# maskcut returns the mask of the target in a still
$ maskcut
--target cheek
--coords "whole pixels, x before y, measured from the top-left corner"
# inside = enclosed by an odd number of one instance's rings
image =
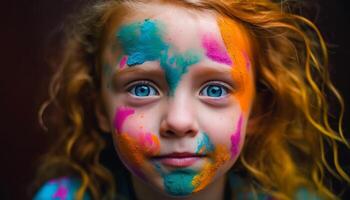
[[[199,174],[194,177],[192,182],[195,187],[194,192],[200,191],[206,187],[213,179],[215,177],[224,175],[232,166],[239,154],[244,138],[244,129],[243,125],[244,119],[242,114],[237,115],[237,113],[240,113],[239,108],[235,113],[233,108],[226,116],[221,114],[222,118],[218,117],[220,120],[214,121],[216,122],[207,123],[206,122],[207,126],[201,128],[208,132],[203,133],[199,139],[198,144],[196,150],[199,153],[204,153],[210,156],[210,162],[207,162]]]
[[[209,134],[211,141],[216,144],[222,144],[229,145],[228,140],[235,130],[236,130],[237,122],[241,112],[240,105],[236,103],[232,103],[233,105],[226,108],[221,109],[216,109],[204,107],[200,108],[201,112],[199,116],[199,120],[201,123],[201,130]]]
[[[215,145],[219,145],[224,146],[229,149],[231,157],[231,159],[236,159],[236,157],[238,157],[240,150],[244,141],[244,136],[245,136],[243,124],[243,119],[242,115],[233,118],[228,122],[225,125],[223,122],[221,127],[219,123],[216,128],[211,128],[209,133],[210,137]],[[228,120],[223,120],[226,121]]]
[[[233,132],[230,137],[231,149],[230,147],[231,153],[231,157],[234,158],[238,157],[240,150],[244,141],[244,133],[242,123],[243,125],[243,117],[241,114],[236,124],[236,128],[234,132]]]
[[[203,168],[198,175],[194,176],[192,183],[195,187],[194,192],[197,192],[205,188],[214,178],[214,177],[221,176],[230,168],[230,161],[229,163],[231,157],[228,145],[217,143],[212,143],[212,141],[209,137],[211,136],[206,133],[202,133],[202,136],[198,144],[197,152],[204,153],[208,155],[210,159],[203,167]]]
[[[143,171],[149,171],[153,170],[153,167],[146,163],[146,157],[158,155],[160,150],[160,145],[158,137],[154,134],[147,131],[142,125],[144,115],[136,113],[133,109],[125,107],[118,107],[115,113],[114,122],[115,132],[114,137],[116,148],[119,155],[128,168],[140,177],[144,177]]]

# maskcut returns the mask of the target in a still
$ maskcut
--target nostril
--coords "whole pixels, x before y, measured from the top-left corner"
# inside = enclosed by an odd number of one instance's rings
[[[170,137],[176,135],[176,133],[175,132],[171,130],[167,130],[167,132],[166,130],[164,135]]]
[[[165,137],[182,137],[188,135],[188,136],[192,136],[196,135],[196,132],[192,130],[184,131],[186,132],[181,131],[167,130],[165,132],[164,130],[162,135]]]

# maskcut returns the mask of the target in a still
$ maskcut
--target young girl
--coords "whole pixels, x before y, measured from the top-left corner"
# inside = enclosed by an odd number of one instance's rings
[[[35,199],[216,199],[335,199],[336,195],[328,188],[324,178],[326,171],[349,182],[349,178],[339,165],[337,155],[337,142],[349,145],[341,131],[341,116],[338,131],[330,129],[326,94],[335,96],[342,106],[342,99],[329,81],[327,69],[327,54],[324,42],[316,27],[304,18],[284,11],[284,5],[268,0],[253,1],[235,0],[151,0],[107,0],[87,7],[69,29],[60,66],[52,81],[49,103],[55,105],[56,111],[53,115],[58,136],[39,171]],[[331,165],[325,157],[325,142],[333,148],[334,157]],[[113,148],[118,155],[112,154]]]

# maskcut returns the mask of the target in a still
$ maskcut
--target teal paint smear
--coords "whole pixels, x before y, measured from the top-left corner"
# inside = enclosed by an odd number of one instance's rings
[[[170,95],[173,95],[180,80],[183,75],[184,74],[188,72],[188,68],[194,64],[198,63],[200,61],[201,57],[202,56],[198,53],[194,53],[193,51],[187,51],[183,53],[175,53],[173,56],[169,57],[167,52],[161,55],[160,62],[160,64],[165,73],[167,82],[170,90]]]
[[[127,65],[132,66],[142,64],[147,61],[151,61],[158,60],[160,57],[162,52],[168,49],[169,45],[164,42],[161,36],[163,34],[160,30],[159,25],[154,21],[149,19],[145,19],[143,23],[139,22],[126,25],[121,27],[117,34],[117,37],[119,40],[123,49],[124,53],[128,55]]]
[[[205,133],[203,133],[201,139],[199,139],[198,144],[196,151],[196,153],[200,153],[198,152],[202,151],[203,154],[206,154],[214,151],[215,147],[214,146],[211,142],[207,134]],[[205,150],[201,150],[202,149],[203,149]]]
[[[192,185],[192,181],[196,173],[195,171],[188,169],[182,169],[180,170],[176,170],[164,176],[164,185],[166,190],[168,194],[176,196],[183,196],[188,195],[192,193],[194,189],[194,186]]]
[[[123,49],[124,53],[128,55],[127,64],[129,67],[142,64],[147,61],[154,61],[158,60],[162,69],[164,70],[166,78],[170,91],[170,95],[173,95],[180,80],[183,75],[188,72],[188,68],[194,64],[198,63],[202,57],[201,53],[197,53],[193,50],[189,50],[183,53],[178,52],[171,47],[171,45],[164,41],[162,37],[163,33],[162,30],[162,26],[160,23],[150,19],[147,19],[142,22],[132,23],[121,27],[117,33],[116,36],[120,42]]]

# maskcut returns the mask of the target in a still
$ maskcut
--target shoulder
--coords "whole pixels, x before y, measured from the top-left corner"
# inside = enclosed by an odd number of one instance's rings
[[[296,199],[299,200],[305,200],[303,199],[312,200],[322,200],[316,193],[312,192],[306,188],[302,187],[303,188],[298,189],[296,195]]]
[[[230,174],[229,172],[229,184],[235,198],[235,199],[240,200],[274,200],[276,199],[270,196],[270,195],[259,190],[253,191],[249,190],[246,186],[250,185],[251,183],[237,174],[231,172]],[[300,187],[296,192],[294,197],[293,200],[322,200],[322,199],[317,193],[312,191],[312,190],[305,187]],[[256,182],[254,185],[260,186]]]
[[[71,200],[75,199],[74,197],[80,186],[80,181],[77,179],[65,177],[64,177],[56,179],[52,179],[47,182],[41,187],[39,189],[35,195],[33,199],[36,200]],[[88,194],[85,194],[83,200],[89,200],[91,199]]]

